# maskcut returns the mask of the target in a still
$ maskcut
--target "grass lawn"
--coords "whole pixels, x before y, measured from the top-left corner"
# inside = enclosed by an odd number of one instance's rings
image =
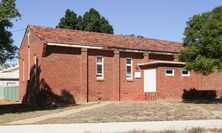
[[[37,123],[39,124],[56,123],[83,123],[88,122],[86,123],[95,122],[120,122],[143,121],[152,121],[175,120],[190,120],[197,119],[195,120],[206,119],[222,119],[222,105],[221,103],[213,104],[203,104],[185,103],[178,101],[154,101],[152,102],[127,102],[113,103],[100,108],[93,109],[84,111],[77,113],[72,114],[65,117],[59,118],[54,118],[50,119],[40,122]]]
[[[52,113],[60,112],[62,111],[74,109],[78,108],[93,105],[91,104],[86,104],[72,105],[64,107],[56,108],[47,109],[31,108],[26,108],[22,106],[22,105],[18,103],[13,103],[15,104],[8,104],[0,105],[0,125],[4,125],[2,124],[13,121],[21,120],[34,117],[40,116]]]

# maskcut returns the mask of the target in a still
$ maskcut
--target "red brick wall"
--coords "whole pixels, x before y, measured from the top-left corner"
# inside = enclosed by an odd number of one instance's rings
[[[197,89],[198,90],[213,90],[217,91],[217,94],[219,97],[222,96],[222,84],[220,79],[222,78],[222,73],[220,72],[216,72],[207,76],[204,76],[200,74],[196,73],[192,71],[190,72],[190,76],[186,77],[181,75],[181,70],[184,68],[178,67],[158,67],[157,70],[157,94],[159,99],[181,99],[183,94],[183,90]],[[165,74],[165,70],[170,68],[170,69],[174,69],[175,75],[176,76],[166,76]]]
[[[21,101],[26,91],[26,84],[27,74],[25,74],[27,71],[28,66],[27,61],[27,52],[25,51],[28,51],[27,44],[27,36],[24,37],[24,38],[22,47],[20,47],[19,54],[19,87],[20,89],[19,94],[19,98]],[[23,82],[23,78],[24,76],[24,80]],[[23,63],[24,60],[24,65]],[[24,67],[24,71],[23,69]],[[26,75],[23,75],[24,74]]]
[[[221,83],[222,76],[222,72],[216,72],[207,76],[199,75],[200,85],[199,84],[200,88],[199,86],[200,89],[211,90],[216,90],[217,92],[217,96],[222,97],[222,81]]]
[[[178,99],[182,98],[183,90],[184,89],[188,90],[193,88],[197,88],[197,75],[193,72],[190,73],[190,76],[182,76],[181,73],[182,68],[180,67],[158,67],[157,70],[157,88],[158,98],[160,99],[164,99],[168,98],[173,99]],[[165,70],[168,69],[173,69],[174,71],[174,76],[166,76],[165,74]]]
[[[81,78],[82,76],[80,71],[81,69],[81,49],[71,48],[59,47],[47,46],[46,49],[46,56],[42,58],[41,73],[42,79],[40,80],[44,80],[45,83],[47,83],[54,93],[58,95],[61,95],[62,90],[68,90],[68,92],[72,94],[75,101],[79,102],[81,99],[82,101],[80,93],[84,90],[80,87],[82,86],[81,82]]]
[[[30,47],[30,67],[33,67],[34,65],[34,55],[35,57],[35,54],[38,59],[38,64],[41,65],[41,59],[43,52],[44,43],[31,31],[27,30],[26,34],[25,35],[21,46],[19,52],[19,80],[20,96],[19,96],[21,101],[22,100],[24,95],[25,95],[27,88],[27,84],[28,80],[31,75],[31,72],[29,76],[28,73],[28,39],[28,33],[30,33],[29,40],[30,44],[29,49]],[[23,69],[23,61],[24,59],[25,70],[24,70]],[[24,78],[24,82],[23,79],[23,71],[24,71]],[[30,69],[31,71],[31,68]]]
[[[114,58],[113,57],[114,55],[112,51],[91,50],[90,50],[88,50],[88,89],[88,95],[89,101],[95,101],[99,100],[99,99],[103,101],[106,100],[114,100],[113,94],[115,90],[113,88],[113,62]],[[96,57],[98,56],[102,56],[104,59],[104,79],[102,80],[96,78]]]
[[[124,101],[127,100],[144,100],[143,85],[143,77],[142,75],[141,79],[137,79],[134,77],[134,73],[137,72],[142,72],[137,65],[138,64],[143,62],[144,61],[144,57],[142,53],[120,53],[120,100]],[[126,77],[126,59],[128,58],[132,58],[133,64],[133,79],[131,80],[127,80]],[[143,76],[143,73],[142,74]]]

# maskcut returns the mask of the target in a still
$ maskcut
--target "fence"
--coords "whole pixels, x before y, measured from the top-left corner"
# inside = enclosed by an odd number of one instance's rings
[[[3,100],[4,98],[4,87],[0,86],[0,100]]]
[[[15,101],[19,101],[19,87],[18,86],[15,86],[11,87],[0,87],[0,100],[4,100]]]

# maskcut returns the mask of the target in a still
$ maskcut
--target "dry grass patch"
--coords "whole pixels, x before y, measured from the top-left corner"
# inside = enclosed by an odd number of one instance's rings
[[[108,122],[121,122],[142,121],[152,121],[175,120],[191,120],[196,119],[194,120],[209,119],[222,119],[222,104],[218,103],[219,104],[201,104],[185,103],[178,101],[156,101],[152,102],[129,102],[113,103],[103,107],[84,111],[77,113],[72,114],[58,119],[57,118],[49,119],[38,123],[81,123]]]

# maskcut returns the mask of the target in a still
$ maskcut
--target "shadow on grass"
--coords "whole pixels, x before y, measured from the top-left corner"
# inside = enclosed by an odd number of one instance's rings
[[[61,109],[71,106],[78,106],[78,104],[68,105],[68,104],[61,107],[54,107],[56,106],[52,107],[29,107],[24,105],[20,103],[16,104],[12,104],[4,105],[0,105],[0,115],[11,113],[23,113],[37,111],[43,111],[52,110]]]
[[[218,91],[214,90],[198,90],[194,88],[190,88],[192,89],[184,89],[183,92],[182,98],[183,100],[181,101],[188,103],[194,103],[199,104],[203,103],[207,104],[222,103],[222,98],[220,94],[219,95]]]

